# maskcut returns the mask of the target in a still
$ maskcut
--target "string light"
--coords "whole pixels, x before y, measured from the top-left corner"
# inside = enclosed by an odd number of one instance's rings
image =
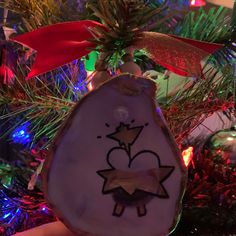
[[[26,195],[22,196],[18,195],[11,190],[7,190],[3,188],[4,189],[0,189],[0,235],[10,236],[18,231],[22,231],[26,226],[31,228],[41,224],[51,222],[55,220],[55,218],[52,213],[51,209],[48,208],[45,204],[45,200],[43,199],[41,194],[33,197],[33,196]]]
[[[191,0],[190,5],[190,6],[195,7],[201,7],[206,5],[206,2],[203,0]]]
[[[26,123],[15,129],[12,134],[12,139],[14,143],[19,143],[24,145],[29,143],[30,141],[31,143],[31,137],[29,133],[28,132],[29,122],[26,122]]]
[[[188,167],[193,158],[193,147],[191,146],[186,149],[182,151],[182,156],[186,167]]]
[[[0,190],[0,225],[6,224],[8,225],[13,221],[17,220],[17,219],[21,213],[19,208],[18,208],[16,203],[12,199],[8,198],[2,190]]]

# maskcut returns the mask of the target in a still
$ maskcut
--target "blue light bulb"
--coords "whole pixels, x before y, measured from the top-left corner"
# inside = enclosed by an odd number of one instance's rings
[[[27,144],[31,142],[31,137],[29,133],[28,132],[29,122],[26,122],[26,123],[15,129],[12,134],[12,138],[13,142],[23,144],[23,145]]]

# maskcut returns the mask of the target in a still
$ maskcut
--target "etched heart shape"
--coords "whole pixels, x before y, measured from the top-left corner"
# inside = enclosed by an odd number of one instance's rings
[[[159,156],[155,152],[148,150],[144,150],[137,153],[132,159],[128,154],[125,148],[115,147],[110,150],[107,155],[107,161],[110,167],[112,168],[124,170],[134,171],[149,170],[147,169],[159,168],[160,164],[160,160]]]

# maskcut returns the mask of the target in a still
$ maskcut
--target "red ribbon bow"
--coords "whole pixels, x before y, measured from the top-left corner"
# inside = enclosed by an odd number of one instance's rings
[[[83,56],[87,55],[96,45],[88,41],[94,37],[87,28],[94,27],[100,27],[105,28],[105,26],[95,21],[85,20],[83,21],[69,22],[52,25],[44,27],[38,29],[13,38],[12,40],[34,49],[38,52],[37,57],[32,69],[27,78],[28,79],[57,68]],[[201,69],[200,62],[207,56],[223,46],[223,45],[204,42],[179,37],[171,35],[167,35],[159,33],[149,32],[144,32],[142,38],[135,41],[134,46],[140,49],[145,47],[155,62],[163,66],[174,73],[185,76],[197,76],[201,74]]]

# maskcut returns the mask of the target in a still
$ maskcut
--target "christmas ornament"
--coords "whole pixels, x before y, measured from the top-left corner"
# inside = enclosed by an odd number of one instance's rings
[[[174,141],[164,121],[159,107],[155,105],[155,83],[150,80],[128,74],[121,74],[93,91],[83,98],[75,108],[71,116],[65,124],[54,144],[52,153],[45,166],[44,173],[45,192],[48,200],[60,219],[73,231],[77,233],[84,232],[99,236],[116,236],[120,235],[129,236],[146,236],[168,235],[176,226],[180,211],[180,206],[185,184],[185,166]]]
[[[228,164],[234,166],[235,166],[236,162],[236,130],[234,125],[231,129],[220,130],[211,136],[209,138],[205,144],[204,146],[204,150],[207,150],[216,161],[221,163]]]

